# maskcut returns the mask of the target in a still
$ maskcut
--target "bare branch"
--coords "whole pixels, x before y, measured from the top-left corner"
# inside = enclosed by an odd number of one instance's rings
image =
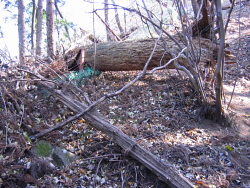
[[[106,22],[101,18],[97,12],[97,11],[96,9],[95,13],[101,21],[105,24],[106,28],[108,28],[109,31],[115,36],[118,41],[121,41],[120,37],[115,34],[114,32]]]
[[[146,63],[144,68],[142,72],[133,80],[124,86],[124,87],[117,91],[113,93],[108,94],[102,97],[93,103],[90,104],[85,110],[78,114],[57,125],[48,129],[47,129],[43,132],[39,133],[36,135],[32,136],[32,138],[33,140],[37,138],[41,137],[57,129],[61,128],[71,122],[77,119],[85,114],[91,110],[99,104],[108,98],[121,94],[121,93],[135,83],[139,79],[146,74],[147,68],[152,58],[154,53],[157,46],[158,41],[159,41],[161,37],[161,35],[155,43],[154,49],[153,49],[151,54],[147,62]],[[38,75],[35,76],[42,78],[42,77]]]
[[[152,73],[156,71],[156,70],[160,70],[165,68],[171,63],[179,58],[184,52],[187,48],[186,46],[185,48],[183,48],[179,54],[175,57],[171,59],[165,64],[163,66],[157,67],[148,72],[148,73]]]
[[[216,4],[217,20],[217,27],[219,28],[220,46],[219,52],[218,55],[218,61],[216,71],[217,82],[216,89],[216,102],[217,112],[220,126],[221,124],[222,126],[222,101],[221,103],[223,86],[224,60],[224,56],[225,38],[225,29],[223,24],[222,9],[221,5],[221,1],[216,1],[215,6]]]

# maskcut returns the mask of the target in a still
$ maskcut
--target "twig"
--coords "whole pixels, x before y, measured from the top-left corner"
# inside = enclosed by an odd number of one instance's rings
[[[125,180],[124,182],[123,170],[121,170],[120,174],[121,172],[121,179],[122,183],[121,187],[123,188],[124,186]]]
[[[120,94],[125,90],[127,89],[142,77],[146,74],[147,70],[147,68],[152,58],[157,46],[157,44],[159,41],[162,35],[162,33],[155,43],[154,47],[149,58],[144,67],[143,71],[139,74],[138,74],[136,78],[124,86],[124,87],[117,91],[113,93],[108,94],[100,98],[96,101],[87,107],[86,108],[85,110],[78,114],[66,120],[65,121],[50,128],[33,136],[30,137],[32,141],[47,134],[62,127],[75,120],[82,116],[91,110],[96,106],[108,98],[116,96]],[[36,75],[36,76],[41,77],[41,76]],[[57,91],[55,92],[60,92],[58,91]]]
[[[42,81],[51,82],[55,84],[58,84],[54,81],[46,79],[43,77],[32,72],[31,71],[19,68],[17,68],[17,70],[26,72],[32,74],[30,75],[35,75],[33,76],[40,78],[38,79],[33,79],[29,81]],[[19,81],[18,79],[17,81]]]
[[[93,103],[89,98],[87,94],[73,83],[72,83],[77,90],[79,92],[84,96],[89,106],[90,105]]]
[[[117,36],[107,23],[101,18],[97,12],[98,11],[94,11],[94,12],[98,17],[105,25],[116,38],[118,41],[122,41],[119,36]]]
[[[3,94],[0,90],[0,98],[2,98],[3,104],[6,114],[7,114],[7,110],[6,103],[3,97]],[[0,85],[0,87],[4,87],[2,86]]]
[[[111,156],[121,156],[121,154],[107,154],[109,155],[105,155],[93,157],[82,159],[80,160],[83,161],[91,160],[100,159],[109,158]]]
[[[192,74],[190,72],[186,67],[182,66],[181,66],[175,59],[174,64],[177,70],[181,70],[185,72],[189,77],[190,80],[195,88],[195,92],[196,90],[198,93],[199,89]]]
[[[113,5],[114,7],[118,7],[123,9],[124,10],[131,12],[134,12],[140,16],[144,19],[149,22],[155,27],[159,29],[173,41],[174,41],[177,46],[178,46],[180,50],[182,49],[181,44],[172,36],[166,31],[165,30],[161,30],[161,26],[160,26],[151,20],[147,17],[141,14],[140,11],[139,11],[135,9],[128,8],[123,6],[117,5]],[[95,11],[99,10],[103,10],[101,9],[96,9]],[[91,2],[89,3],[93,3],[95,2]],[[92,13],[94,12],[89,12]]]
[[[100,166],[101,163],[103,159],[101,158],[99,162],[98,161],[98,165],[95,173],[94,182],[94,187],[96,187],[96,179]]]
[[[0,81],[0,83],[7,83],[19,81],[49,81],[55,83],[54,81],[45,79],[12,79],[14,80]],[[24,71],[23,68],[22,70]]]
[[[129,151],[129,155],[140,162],[149,169],[153,172],[163,181],[168,185],[174,188],[181,187],[190,188],[195,186],[182,175],[171,165],[168,162],[160,161],[160,159],[144,148],[139,145],[134,138],[131,137],[122,132],[119,128],[111,124],[96,111],[94,110],[84,114],[84,117],[88,122],[93,127],[107,135],[126,151]],[[83,112],[88,107],[85,103],[81,103],[75,100],[68,95],[63,94],[60,90],[56,90],[49,83],[39,82],[39,84],[45,87],[57,97],[72,110],[79,113]]]
[[[225,33],[227,30],[227,28],[230,20],[231,14],[233,10],[235,4],[235,0],[232,0],[231,2],[231,6],[229,11],[227,21],[226,19],[225,29]]]
[[[184,53],[184,51],[188,48],[186,47],[182,49],[180,53],[179,51],[179,54],[175,57],[171,59],[165,64],[161,66],[155,68],[148,72],[150,74],[158,70],[164,69],[165,68],[172,62],[179,58],[182,53]]]
[[[21,105],[22,111],[20,121],[20,123],[18,127],[19,127],[19,130],[22,130],[20,129],[23,121],[24,112],[25,108],[24,110],[24,105]]]

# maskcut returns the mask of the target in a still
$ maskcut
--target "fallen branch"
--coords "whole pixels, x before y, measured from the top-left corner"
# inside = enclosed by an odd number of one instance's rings
[[[56,128],[60,128],[61,126],[66,124],[74,119],[83,115],[84,119],[92,126],[98,130],[102,131],[103,133],[107,135],[116,143],[124,149],[125,153],[129,155],[140,162],[149,169],[157,175],[159,179],[163,181],[171,187],[177,188],[182,187],[188,188],[195,187],[188,180],[179,173],[177,171],[173,166],[168,164],[152,154],[148,151],[139,145],[134,138],[132,138],[125,134],[118,128],[111,124],[105,119],[96,111],[93,110],[89,111],[89,107],[83,103],[74,100],[72,97],[62,93],[60,90],[56,90],[49,85],[45,83],[39,82],[39,84],[46,87],[52,94],[52,95],[56,97],[66,105],[79,114],[58,125]],[[50,128],[44,132],[38,134],[32,137],[33,139],[38,138],[46,134],[52,130]]]
[[[155,43],[156,39],[147,39],[135,41],[130,41],[108,42],[98,43],[95,45],[84,46],[75,48],[69,51],[65,54],[64,59],[68,67],[71,68],[73,67],[77,69],[80,65],[78,60],[83,49],[85,51],[84,58],[84,62],[91,67],[95,66],[96,70],[105,71],[121,71],[142,70],[151,53]],[[186,47],[185,45],[181,45],[181,49],[171,40],[167,38],[163,38],[159,41],[153,56],[148,67],[148,70],[167,64],[172,57],[171,53],[172,54],[178,54],[182,49]],[[201,38],[200,40],[193,38],[193,41],[195,49],[192,53],[201,55],[200,62],[205,62],[210,59],[210,55],[211,56],[217,57],[217,49],[216,45],[205,39]],[[186,55],[190,53],[191,48],[190,46],[178,60],[179,64],[188,68],[192,68],[192,63],[189,62],[190,57]],[[164,68],[169,69],[175,69],[174,63],[170,63]],[[96,62],[94,65],[94,53]],[[200,52],[196,49],[200,49],[201,48]],[[182,39],[175,37],[179,40]]]
[[[94,108],[96,106],[108,98],[116,96],[120,94],[132,85],[147,73],[151,74],[157,70],[163,69],[164,68],[169,64],[174,61],[184,52],[186,48],[185,48],[175,57],[170,60],[169,61],[169,62],[164,65],[154,69],[150,71],[147,71],[147,68],[152,58],[154,52],[157,45],[158,40],[155,44],[155,46],[151,54],[151,55],[146,63],[144,68],[142,72],[133,80],[127,84],[119,90],[113,93],[105,95],[95,102],[93,104],[85,95],[85,98],[87,101],[89,105],[90,106],[84,105],[85,110],[78,114],[70,118],[65,121],[46,130],[31,137],[31,139],[36,140],[34,139],[39,138],[53,131],[61,128],[71,122],[77,119]],[[46,84],[42,82],[39,83],[46,87],[49,91],[53,93],[58,92],[56,93],[60,95],[56,97],[61,98],[60,96],[61,92],[60,90],[54,90],[55,87],[52,87],[47,84]],[[32,74],[38,77],[42,80],[47,80],[40,75]],[[65,101],[71,101],[70,100],[71,97],[68,97],[70,98]],[[70,105],[67,102],[66,103],[66,105]],[[64,102],[65,98],[61,101]],[[78,103],[80,102],[76,101],[74,101]],[[77,109],[76,112],[79,112]],[[30,73],[32,72],[26,71]],[[81,104],[83,105],[84,104],[80,103]]]
[[[66,105],[72,110],[78,114],[70,118],[64,122],[56,126],[38,134],[30,138],[34,139],[38,138],[56,129],[57,129],[82,116],[86,119],[89,124],[98,130],[109,136],[112,140],[124,149],[125,153],[129,155],[140,162],[148,168],[157,175],[159,179],[163,181],[171,187],[186,187],[184,188],[194,187],[188,180],[179,173],[177,171],[173,166],[166,163],[162,161],[158,158],[145,149],[140,146],[136,141],[136,140],[123,133],[120,129],[111,124],[96,111],[95,112],[94,107],[106,99],[117,95],[121,93],[126,89],[136,82],[136,81],[147,73],[147,67],[151,60],[159,39],[158,39],[152,52],[143,70],[134,80],[127,84],[121,89],[113,93],[106,95],[102,97],[98,100],[88,106],[84,103],[80,102],[67,92],[63,93],[61,90],[57,90],[52,83],[38,81],[38,84],[42,86],[47,88],[52,95],[57,98]],[[40,78],[42,76],[37,76]]]

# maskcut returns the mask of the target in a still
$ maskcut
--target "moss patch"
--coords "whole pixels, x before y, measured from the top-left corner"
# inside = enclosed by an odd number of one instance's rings
[[[53,147],[51,144],[44,140],[40,140],[36,145],[34,149],[35,152],[37,156],[42,157],[48,157],[52,155],[52,151]]]

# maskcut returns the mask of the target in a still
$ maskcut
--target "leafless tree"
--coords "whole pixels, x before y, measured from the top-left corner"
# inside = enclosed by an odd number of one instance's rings
[[[48,57],[53,59],[54,57],[54,0],[47,0],[47,5],[46,10],[47,14],[47,18],[46,22],[47,26],[47,53]]]
[[[38,0],[37,16],[37,20],[36,35],[36,55],[41,56],[42,54],[42,30],[43,14],[43,0]]]
[[[19,62],[20,64],[24,64],[25,62],[26,43],[25,32],[25,14],[24,16],[25,10],[24,1],[22,0],[18,0],[18,27],[19,43]]]
[[[118,11],[116,7],[117,6],[114,6],[115,13],[115,17],[117,25],[119,29],[121,36],[125,35],[124,34],[124,31],[122,26],[121,25],[119,17]],[[115,5],[116,5],[115,0],[111,0],[113,5]]]
[[[33,5],[32,10],[33,8],[32,12],[32,16],[31,31],[31,49],[33,53],[34,47],[34,35],[35,27],[36,13],[36,1],[34,0],[32,0]]]
[[[104,14],[106,26],[107,40],[108,41],[113,41],[114,39],[114,38],[110,30],[109,15],[109,9],[108,0],[104,0]]]

